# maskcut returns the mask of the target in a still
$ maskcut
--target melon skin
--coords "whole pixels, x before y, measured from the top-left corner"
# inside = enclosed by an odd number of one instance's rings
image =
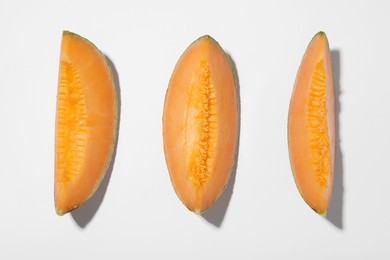
[[[64,31],[62,36],[59,79],[58,87],[56,119],[54,196],[56,213],[61,216],[79,207],[93,195],[99,186],[107,171],[113,155],[117,138],[118,120],[118,96],[111,68],[105,57],[96,46],[85,38],[72,32]]]
[[[327,211],[331,197],[333,185],[335,150],[335,104],[333,75],[329,45],[327,37],[324,32],[319,32],[313,38],[309,44],[303,57],[297,75],[290,103],[288,122],[288,138],[290,162],[295,182],[299,192],[304,200],[314,211],[323,216],[326,216]]]
[[[205,35],[193,42],[182,55],[178,61],[172,74],[166,94],[163,115],[163,136],[165,157],[172,185],[178,197],[190,211],[200,214],[209,209],[225,190],[236,158],[238,133],[238,104],[236,83],[235,78],[229,58],[217,42],[210,35]]]

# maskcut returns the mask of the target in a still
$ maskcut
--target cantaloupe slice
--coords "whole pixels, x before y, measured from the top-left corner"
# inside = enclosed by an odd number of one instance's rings
[[[165,157],[173,186],[176,193],[183,203],[193,212],[202,213],[211,207],[226,187],[234,162],[237,148],[238,122],[238,105],[235,79],[229,59],[223,50],[214,39],[206,35],[193,42],[180,58],[171,77],[166,95],[163,119],[163,136]]]
[[[81,36],[65,31],[63,35],[61,48],[56,120],[55,149],[55,205],[57,214],[62,215],[78,207],[91,197],[98,187],[106,172],[112,156],[115,143],[118,120],[117,93],[110,67],[104,55],[90,42]]]
[[[289,149],[291,165],[297,187],[306,203],[314,210],[321,215],[326,215],[327,210],[331,196],[333,184],[335,149],[335,104],[333,76],[330,52],[327,38],[324,32],[319,32],[314,37],[310,43],[302,60],[297,76],[291,100],[289,113],[288,130]]]

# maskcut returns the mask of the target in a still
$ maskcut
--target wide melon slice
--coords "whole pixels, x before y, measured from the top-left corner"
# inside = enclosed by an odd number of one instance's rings
[[[228,57],[218,43],[212,38],[206,35],[200,38],[190,45],[178,61],[171,77],[166,96],[163,117],[163,136],[165,157],[172,184],[179,198],[190,211],[201,213],[211,207],[224,190],[229,179],[235,159],[237,147],[238,125],[238,106],[236,84],[231,64]]]
[[[324,32],[318,32],[311,41],[302,60],[296,79],[289,110],[288,129],[289,150],[291,165],[297,187],[306,203],[315,211],[322,215],[326,215],[327,210],[332,193],[334,169],[335,149],[335,104],[333,76],[330,51],[328,41]]]
[[[112,73],[105,57],[93,44],[86,39],[73,33],[65,31],[63,35],[61,49],[59,79],[57,99],[55,146],[55,205],[57,214],[62,215],[80,206],[93,195],[106,173],[112,156],[115,143],[118,120],[117,95]]]

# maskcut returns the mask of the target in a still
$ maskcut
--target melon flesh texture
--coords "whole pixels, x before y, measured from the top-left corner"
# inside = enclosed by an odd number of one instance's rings
[[[193,43],[184,53],[179,60],[171,77],[165,101],[163,120],[163,128],[164,150],[167,164],[173,186],[178,196],[188,209],[197,213],[202,213],[211,207],[226,187],[234,162],[236,151],[238,127],[238,107],[235,81],[231,65],[227,56],[217,42],[209,36],[203,36]]]
[[[59,79],[57,101],[55,159],[55,205],[57,214],[62,215],[78,207],[91,197],[98,187],[106,172],[112,155],[116,138],[117,118],[117,102],[115,86],[110,68],[104,56],[92,43],[78,35],[70,32],[64,32],[61,47]]]
[[[290,105],[288,128],[289,150],[292,170],[294,175],[296,184],[303,198],[310,207],[318,213],[325,216],[331,196],[333,184],[335,149],[335,108],[333,76],[330,53],[327,37],[324,32],[320,32],[314,36],[310,43],[303,58],[298,72]]]

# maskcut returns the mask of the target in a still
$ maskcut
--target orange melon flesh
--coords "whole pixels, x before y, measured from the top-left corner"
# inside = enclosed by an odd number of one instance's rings
[[[236,152],[238,128],[238,109],[236,88],[234,76],[230,62],[224,51],[214,39],[206,35],[193,42],[180,58],[171,77],[166,95],[163,118],[163,135],[165,156],[172,184],[178,196],[187,208],[196,213],[202,213],[211,207],[226,187],[234,162]]]
[[[302,60],[297,76],[291,100],[289,113],[288,130],[289,149],[291,165],[297,187],[306,203],[314,210],[321,215],[325,215],[328,207],[331,196],[333,184],[335,149],[335,112],[334,89],[332,66],[328,41],[325,33],[320,32],[314,36],[310,43]]]
[[[110,68],[104,56],[92,43],[78,35],[64,31],[62,39],[57,104],[55,144],[55,205],[57,214],[62,215],[82,205],[97,189],[107,170],[112,156],[116,137],[117,120],[118,116],[116,90]]]

